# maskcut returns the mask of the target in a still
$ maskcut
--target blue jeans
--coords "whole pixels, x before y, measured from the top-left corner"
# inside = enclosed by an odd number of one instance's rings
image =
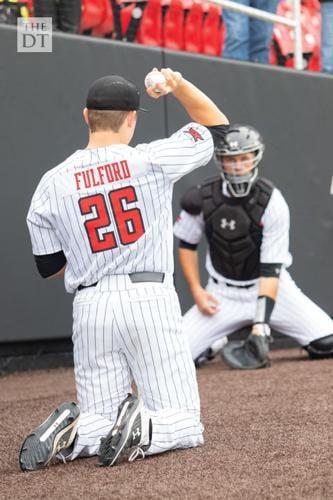
[[[231,11],[227,9],[223,9],[223,18],[226,25],[226,36],[223,57],[233,59],[243,60],[267,64],[269,61],[269,48],[272,36],[273,24]],[[279,0],[235,0],[237,3],[267,11],[275,14]]]
[[[321,63],[322,71],[328,73],[333,74],[333,1],[331,2],[322,2],[321,5],[322,27],[321,34]]]

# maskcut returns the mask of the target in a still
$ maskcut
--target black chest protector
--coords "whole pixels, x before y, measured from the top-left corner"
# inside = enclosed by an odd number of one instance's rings
[[[212,263],[217,272],[227,278],[234,280],[251,280],[259,277],[260,261],[260,250],[262,239],[262,232],[261,219],[272,194],[274,187],[271,182],[263,178],[259,178],[248,196],[243,198],[226,197],[222,192],[222,181],[219,177],[201,185],[201,195],[202,209],[205,225],[205,231],[209,246]]]

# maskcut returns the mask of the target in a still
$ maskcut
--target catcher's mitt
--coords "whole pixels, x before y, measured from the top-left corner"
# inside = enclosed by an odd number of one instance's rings
[[[269,352],[269,347],[270,337],[263,335],[256,335],[250,334],[248,338],[244,341],[229,341],[222,350],[221,353],[223,359],[231,368],[245,370],[264,368],[270,366],[270,362],[268,354]]]

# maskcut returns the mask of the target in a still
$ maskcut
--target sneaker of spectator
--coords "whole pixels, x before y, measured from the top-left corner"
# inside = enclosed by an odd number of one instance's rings
[[[5,24],[16,25],[18,17],[29,17],[29,14],[27,6],[21,3],[17,4],[17,0],[0,0],[0,24]]]

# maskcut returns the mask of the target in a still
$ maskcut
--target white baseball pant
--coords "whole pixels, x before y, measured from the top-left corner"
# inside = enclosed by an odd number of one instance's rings
[[[187,341],[182,332],[182,319],[178,298],[173,286],[172,275],[166,275],[163,283],[132,283],[127,275],[105,276],[96,286],[77,292],[73,304],[73,327],[74,363],[78,402],[81,410],[77,435],[73,451],[68,458],[72,460],[79,456],[90,456],[98,454],[101,438],[106,436],[116,420],[118,406],[131,390],[131,385],[134,380],[153,423],[152,444],[146,454],[160,453],[171,449],[194,447],[203,443],[203,427],[200,421],[200,405],[195,371]]]
[[[189,342],[193,360],[197,357],[217,340],[251,324],[255,316],[257,296],[258,283],[249,289],[232,287],[220,283],[216,284],[210,277],[206,289],[220,300],[220,311],[212,316],[203,315],[198,309],[196,305],[189,309],[184,316],[183,323],[184,332]],[[295,339],[300,345],[304,346],[317,339],[333,333],[333,320],[319,307],[306,296],[297,286],[287,271],[283,269],[281,274],[277,299],[271,318],[270,324],[273,329]]]

